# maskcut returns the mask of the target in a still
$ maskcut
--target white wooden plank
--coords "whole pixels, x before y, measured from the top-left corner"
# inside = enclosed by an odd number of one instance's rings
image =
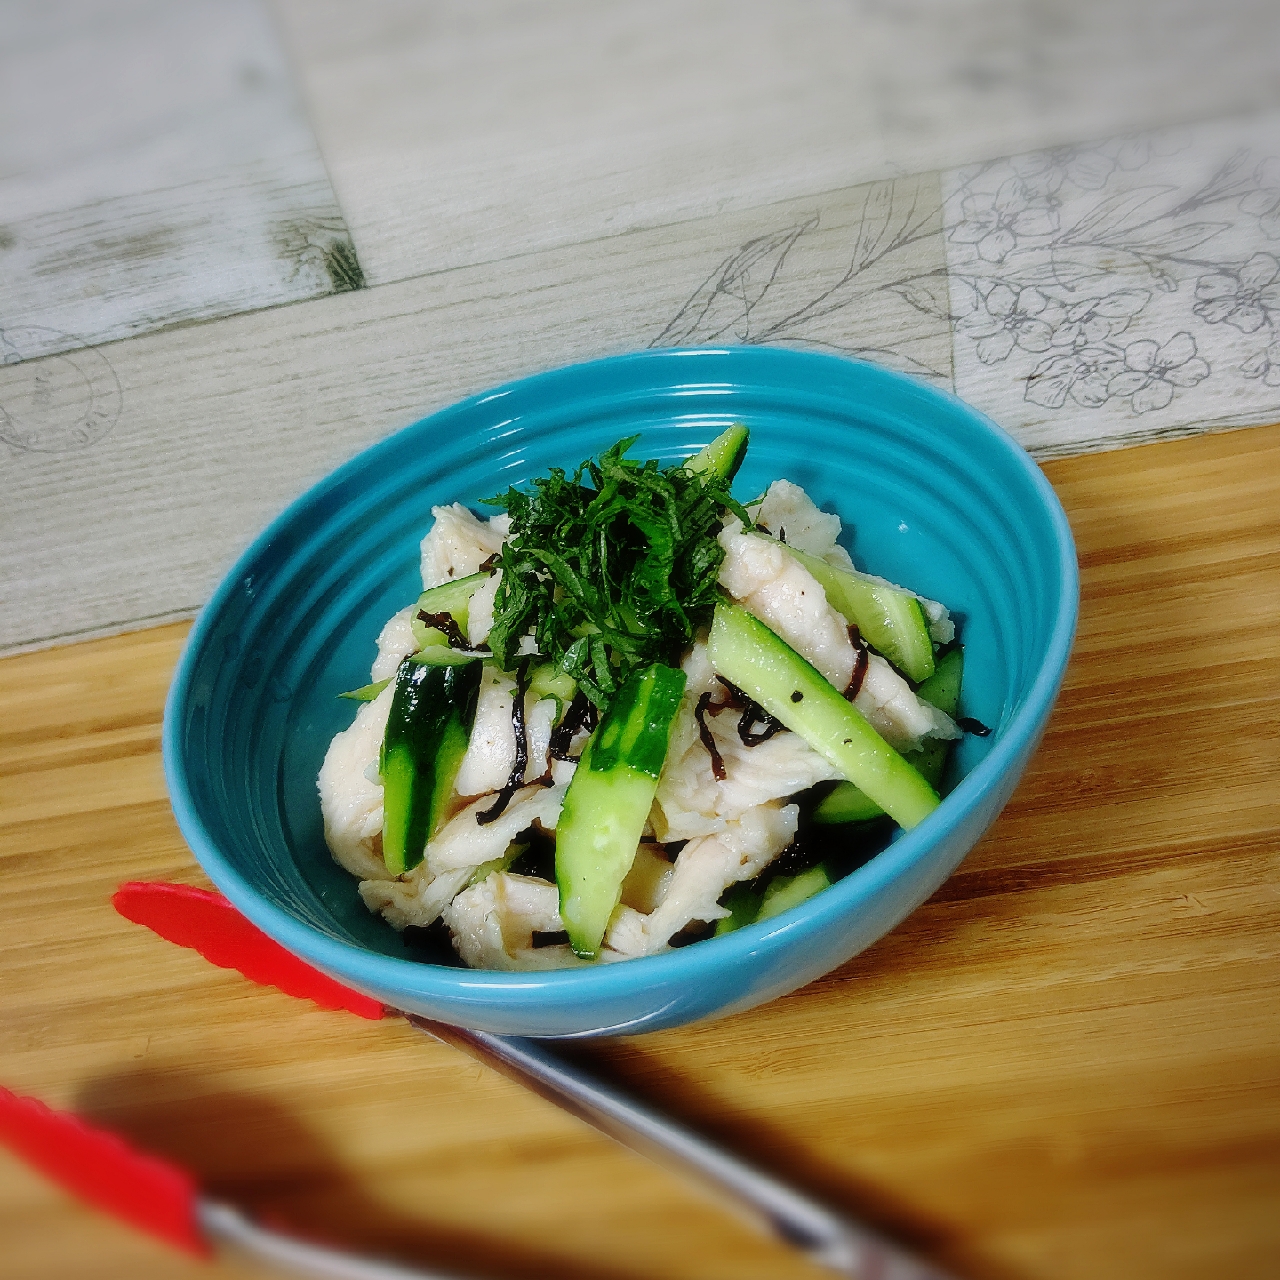
[[[0,59],[4,128],[0,130],[0,327],[10,333],[9,350],[32,356],[327,293],[359,284],[359,267],[276,36],[261,0],[190,0],[175,6],[152,0],[54,0],[38,6],[8,3]]]
[[[696,0],[633,0],[625,5],[576,0],[275,0],[328,167],[369,279],[375,283],[831,190],[886,177],[944,169],[1021,151],[1280,101],[1280,7],[1263,0],[1220,0],[1211,6],[1153,0],[893,0]]]
[[[877,345],[881,359],[947,376],[948,327],[882,285],[942,269],[940,188],[928,179],[853,191],[561,249],[128,340],[93,351],[0,366],[0,410],[29,433],[29,446],[7,450],[0,476],[7,498],[0,513],[0,648],[9,650],[192,613],[257,529],[304,487],[365,445],[468,392],[552,365],[686,338],[707,339],[725,324],[746,341],[782,340],[851,352]],[[752,315],[700,306],[726,278],[751,287]],[[85,369],[107,394],[118,387],[119,420],[109,430],[92,418],[94,392]],[[741,269],[747,257],[759,268],[755,277]]]

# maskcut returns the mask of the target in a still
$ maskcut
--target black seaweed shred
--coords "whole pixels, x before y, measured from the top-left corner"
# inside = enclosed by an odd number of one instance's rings
[[[963,731],[981,737],[986,737],[992,732],[991,728],[975,718],[969,717],[958,717],[955,722]]]
[[[568,752],[574,735],[585,726],[593,730],[598,720],[598,710],[580,689],[575,695],[560,724],[553,730],[550,740],[549,753],[554,759],[566,760],[570,758]]]
[[[514,843],[527,846],[512,863],[508,870],[513,873],[553,882],[555,881],[555,844],[554,833],[548,833],[539,826],[535,825],[516,835]]]
[[[453,967],[465,967],[453,947],[451,933],[443,919],[438,917],[432,924],[425,926],[410,925],[400,932],[401,940],[409,954],[407,958],[420,963],[427,963]]]
[[[450,647],[469,651],[471,647],[468,640],[462,633],[457,622],[449,612],[431,613],[421,610],[417,614],[418,619],[428,626],[439,630],[445,635]]]
[[[672,948],[678,948],[696,943],[713,936],[715,927],[713,922],[694,921],[687,925],[670,939],[668,945]]]
[[[533,949],[539,949],[554,946],[569,944],[569,936],[567,931],[533,931],[531,944]]]
[[[704,692],[699,699],[695,709],[695,718],[698,724],[700,741],[710,755],[713,775],[718,781],[726,780],[727,773],[723,759],[705,717],[712,700],[712,692]]]
[[[723,706],[743,710],[737,725],[738,735],[744,746],[753,747],[767,740],[786,726],[764,711],[760,705],[750,698],[737,686],[717,674],[716,679],[727,690],[728,698]],[[764,726],[760,732],[753,731],[753,726],[758,723]]]
[[[857,624],[848,627],[849,637],[855,649],[855,663],[849,684],[844,693],[845,698],[851,702],[856,698],[864,682],[869,665],[869,651],[867,646],[862,640]]]

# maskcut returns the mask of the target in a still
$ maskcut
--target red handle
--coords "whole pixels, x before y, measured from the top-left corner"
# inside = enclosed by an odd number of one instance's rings
[[[54,1112],[39,1102],[0,1088],[0,1142],[75,1196],[187,1252],[207,1257],[212,1251],[200,1231],[197,1214],[198,1185],[185,1170],[152,1155],[140,1153],[115,1134],[93,1127],[72,1114]]]
[[[373,1021],[384,1017],[384,1006],[372,998],[349,989],[293,955],[252,924],[228,900],[215,893],[192,886],[165,883],[131,882],[120,885],[112,900],[115,908],[123,917],[147,927],[165,939],[194,950],[218,967],[236,970],[259,985],[274,986],[286,994],[309,999],[328,1011],[342,1008]]]

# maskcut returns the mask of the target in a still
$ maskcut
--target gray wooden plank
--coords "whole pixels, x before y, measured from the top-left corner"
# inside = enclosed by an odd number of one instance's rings
[[[6,350],[30,357],[355,287],[361,280],[358,263],[273,27],[261,0],[190,0],[174,6],[151,0],[52,0],[38,6],[8,3],[0,59],[4,127],[0,132],[0,328],[10,334]]]

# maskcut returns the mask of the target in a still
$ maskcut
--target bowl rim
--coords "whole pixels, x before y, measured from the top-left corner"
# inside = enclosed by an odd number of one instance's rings
[[[242,913],[291,952],[356,986],[399,990],[416,999],[481,1009],[500,1003],[517,1012],[536,1009],[544,1000],[576,998],[593,1004],[639,986],[684,987],[724,967],[820,933],[908,869],[967,820],[1018,757],[1033,747],[1056,697],[1070,655],[1078,614],[1079,576],[1074,541],[1064,509],[1046,477],[1023,447],[986,415],[947,390],[863,360],[824,353],[747,346],[648,349],[570,364],[498,385],[433,412],[361,450],[291,501],[238,557],[195,620],[175,670],[163,714],[162,755],[169,796],[180,831],[209,878]],[[513,392],[536,391],[568,377],[649,363],[658,367],[690,357],[749,358],[753,364],[807,362],[815,369],[856,366],[861,376],[930,397],[1001,452],[1036,492],[1052,532],[1059,586],[1046,654],[1032,685],[983,758],[923,821],[827,890],[772,919],[696,945],[621,962],[563,969],[515,972],[448,967],[384,955],[327,935],[275,904],[244,877],[221,852],[198,812],[182,755],[183,718],[199,658],[223,608],[233,598],[248,567],[291,524],[300,509],[343,482],[380,450],[392,449],[399,437],[445,415],[463,414]],[[654,387],[678,385],[654,380]]]

